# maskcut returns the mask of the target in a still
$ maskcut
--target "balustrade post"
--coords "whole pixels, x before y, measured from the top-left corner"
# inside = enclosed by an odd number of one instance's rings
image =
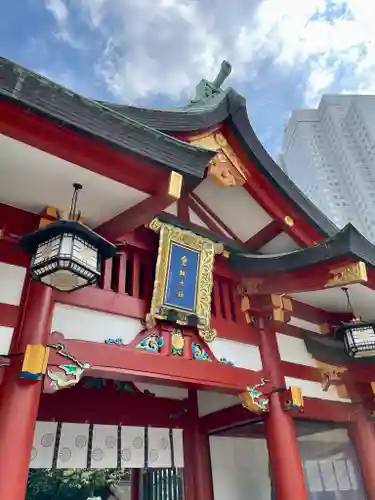
[[[122,294],[126,294],[126,288],[127,266],[127,252],[123,251],[115,257],[117,257],[117,275],[115,279],[116,281],[116,289],[117,293]]]

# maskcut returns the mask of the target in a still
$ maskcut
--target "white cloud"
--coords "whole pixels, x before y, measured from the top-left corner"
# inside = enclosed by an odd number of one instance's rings
[[[66,5],[63,0],[46,0],[45,3],[47,10],[49,10],[52,14],[58,23],[63,23],[67,21],[68,15],[68,9]]]
[[[72,44],[68,29],[70,18],[68,8],[78,8],[81,18],[94,35],[102,40],[105,48],[97,61],[96,72],[111,93],[124,101],[133,102],[138,99],[163,94],[175,99],[190,93],[202,77],[213,78],[224,58],[233,64],[233,80],[248,82],[255,78],[261,79],[260,64],[265,61],[282,74],[303,70],[305,77],[305,105],[314,105],[322,93],[333,88],[350,92],[375,90],[372,80],[375,69],[375,31],[372,26],[375,15],[375,3],[368,0],[234,0],[114,0],[76,0],[70,3],[66,0],[46,0],[46,5],[62,28],[60,39],[65,39]]]

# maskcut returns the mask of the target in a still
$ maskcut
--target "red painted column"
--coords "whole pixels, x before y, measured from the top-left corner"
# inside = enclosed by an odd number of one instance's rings
[[[41,382],[30,382],[19,379],[23,356],[13,358],[11,367],[6,369],[3,382],[0,388],[0,499],[24,500],[27,482],[31,450],[33,441],[34,429],[38,411],[41,389]],[[51,322],[52,310],[52,289],[35,282],[30,282],[18,329],[18,340],[15,344],[13,353],[23,353],[27,344],[46,344]]]
[[[214,500],[213,491],[209,443],[209,439],[207,435],[200,432],[198,422],[197,400],[196,391],[191,390],[189,393],[189,408],[188,423],[184,430],[183,436],[184,456],[184,496],[185,500]]]
[[[374,463],[375,451],[375,424],[369,418],[363,408],[360,409],[356,422],[351,425],[351,437],[355,446],[360,467],[364,482],[368,500],[375,500],[375,467]]]
[[[275,493],[275,500],[308,500],[304,476],[293,419],[290,413],[284,410],[280,393],[271,393],[270,412],[265,418],[266,434],[272,479],[272,483]],[[265,376],[270,379],[274,387],[285,387],[285,382],[281,367],[276,335],[273,329],[268,328],[266,323],[261,317],[259,321],[260,335],[260,348]]]
[[[133,468],[131,471],[131,500],[140,500],[140,470],[138,469]]]
[[[344,375],[345,384],[352,401],[357,401],[356,409],[353,413],[354,421],[350,426],[349,433],[356,449],[357,457],[363,478],[368,500],[375,500],[375,469],[374,465],[375,449],[375,423],[371,421],[368,415],[369,411],[373,409],[373,401],[374,395],[370,383],[355,383],[351,371],[350,367]]]

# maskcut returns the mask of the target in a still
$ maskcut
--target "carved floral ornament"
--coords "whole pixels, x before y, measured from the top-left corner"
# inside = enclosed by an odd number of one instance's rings
[[[217,151],[217,154],[210,163],[208,174],[220,187],[226,187],[239,186],[243,185],[246,181],[248,174],[245,168],[221,132],[212,132],[214,133],[205,134],[191,138],[190,143]]]
[[[85,370],[90,368],[90,364],[79,360],[65,349],[65,345],[61,343],[48,344],[49,349],[54,349],[58,355],[66,359],[68,362],[57,366],[58,370],[54,369],[48,369],[47,372],[48,380],[45,381],[45,390],[48,392],[55,392],[59,390],[72,387],[78,384],[83,376]]]
[[[246,391],[238,395],[243,407],[247,410],[257,414],[267,413],[272,410],[270,406],[271,399],[270,394],[276,392],[281,393],[282,396],[283,406],[285,410],[297,410],[303,413],[304,404],[302,392],[299,386],[293,386],[288,388],[282,387],[278,388],[273,386],[271,389],[264,388],[272,381],[262,377],[259,383],[251,386],[248,386]]]
[[[333,268],[329,271],[330,276],[325,285],[325,288],[332,287],[336,287],[356,283],[367,282],[368,280],[366,264],[362,261],[358,261],[344,266]]]

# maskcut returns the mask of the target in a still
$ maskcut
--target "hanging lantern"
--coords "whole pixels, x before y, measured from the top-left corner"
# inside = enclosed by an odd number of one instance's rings
[[[361,321],[359,318],[349,323],[344,323],[338,327],[335,333],[335,337],[343,340],[346,353],[351,357],[356,358],[370,357],[375,356],[375,323],[371,322]]]
[[[335,331],[335,338],[343,340],[346,353],[351,357],[356,358],[375,357],[375,321],[364,321],[360,318],[354,317],[354,313],[347,288],[342,288],[346,296],[350,310],[353,314],[354,319],[350,322],[341,324]]]
[[[68,220],[59,220],[21,238],[19,243],[22,248],[32,255],[29,271],[31,278],[59,291],[70,292],[97,283],[100,277],[102,261],[114,256],[116,252],[116,246],[110,243],[89,228],[77,221],[76,208],[78,192],[83,186],[74,183],[74,192]]]

